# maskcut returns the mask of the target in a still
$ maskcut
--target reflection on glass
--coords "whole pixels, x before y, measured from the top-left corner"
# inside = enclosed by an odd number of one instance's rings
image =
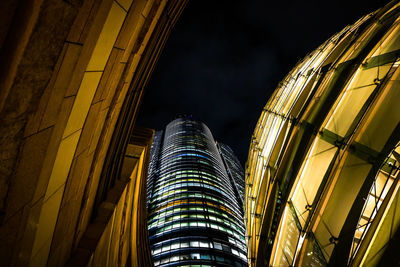
[[[242,267],[247,266],[246,247],[244,235],[243,213],[242,206],[244,185],[242,169],[232,150],[226,145],[216,143],[213,138],[209,129],[201,122],[188,118],[179,118],[167,125],[165,132],[158,132],[155,137],[151,152],[151,161],[148,174],[148,227],[153,258],[156,266],[184,265],[203,266],[215,266],[219,262],[232,266]]]
[[[378,210],[386,196],[387,193],[397,175],[399,170],[400,164],[396,159],[392,152],[386,159],[382,166],[379,170],[376,176],[365,202],[364,207],[357,225],[354,235],[351,250],[349,257],[349,262],[353,259],[364,237]],[[400,153],[400,146],[398,145],[394,151],[394,153]]]

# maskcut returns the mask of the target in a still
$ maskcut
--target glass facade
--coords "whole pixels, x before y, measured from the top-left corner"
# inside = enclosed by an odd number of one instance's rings
[[[400,245],[400,212],[394,208],[399,201],[398,183],[400,127],[400,68],[400,3],[393,1],[381,9],[365,16],[332,37],[302,60],[298,64],[279,85],[263,110],[253,134],[246,170],[245,209],[246,233],[248,244],[248,256],[251,266],[376,266],[393,266],[388,259],[398,260],[400,256],[394,253],[395,244]]]
[[[188,118],[179,118],[168,124],[164,132],[157,132],[152,146],[148,177],[148,220],[151,248],[155,266],[247,266],[246,248],[244,234],[243,210],[242,206],[244,185],[243,169],[230,148],[223,144],[216,143],[209,129],[201,122]]]

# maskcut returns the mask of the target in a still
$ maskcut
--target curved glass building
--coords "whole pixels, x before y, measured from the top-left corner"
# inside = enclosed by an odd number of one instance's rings
[[[333,36],[301,61],[295,67],[279,85],[263,110],[253,134],[246,170],[245,209],[246,228],[248,239],[248,257],[251,266],[394,266],[399,263],[400,233],[399,149],[400,135],[400,4],[395,0],[384,7],[362,18]]]
[[[246,249],[244,234],[243,210],[241,205],[244,186],[243,171],[238,161],[229,147],[222,144],[216,144],[210,131],[203,123],[189,118],[178,118],[167,125],[165,132],[157,132],[152,148],[148,184],[148,206],[149,216],[148,221],[151,247],[155,266],[247,266]]]

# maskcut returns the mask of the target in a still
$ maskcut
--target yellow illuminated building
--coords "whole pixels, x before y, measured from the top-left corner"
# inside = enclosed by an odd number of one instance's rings
[[[137,127],[135,122],[145,87],[170,32],[187,1],[183,0],[40,0],[32,1],[7,0],[0,3],[0,120],[0,266],[152,266],[147,230],[146,193],[146,167],[154,130]]]
[[[393,0],[383,8],[365,16],[332,37],[298,63],[279,85],[263,110],[253,134],[246,169],[245,212],[249,262],[251,266],[374,266],[378,265],[393,266],[400,258],[397,251],[400,246],[399,232],[400,216],[399,166],[400,156],[400,68],[400,4]]]

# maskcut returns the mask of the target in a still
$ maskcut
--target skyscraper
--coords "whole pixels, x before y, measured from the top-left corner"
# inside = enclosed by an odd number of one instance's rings
[[[242,203],[244,184],[243,170],[238,161],[229,147],[215,142],[211,133],[205,124],[190,118],[178,118],[167,125],[165,132],[157,132],[152,147],[148,178],[148,204],[149,216],[148,221],[151,247],[155,266],[180,266],[184,265],[213,266],[247,266]]]
[[[392,1],[384,7],[365,16],[332,37],[301,61],[280,84],[264,108],[253,135],[246,172],[246,217],[250,266],[395,266],[399,263],[400,231],[400,185],[399,181],[400,147],[400,2]]]

